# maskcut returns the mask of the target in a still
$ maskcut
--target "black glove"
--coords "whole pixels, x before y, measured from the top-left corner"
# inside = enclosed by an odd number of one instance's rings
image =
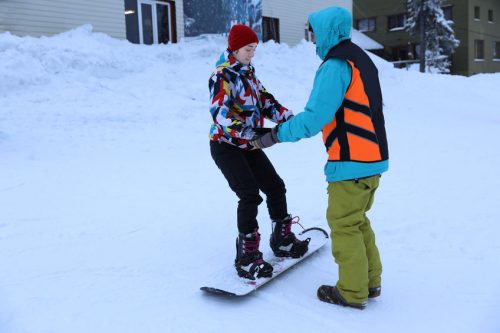
[[[277,135],[277,130],[278,132],[277,126],[276,126],[269,132],[265,134],[250,142],[250,144],[257,148],[262,149],[270,147],[279,142]]]
[[[253,137],[251,141],[253,141],[266,134],[271,132],[272,130],[272,128],[253,128],[254,137]]]

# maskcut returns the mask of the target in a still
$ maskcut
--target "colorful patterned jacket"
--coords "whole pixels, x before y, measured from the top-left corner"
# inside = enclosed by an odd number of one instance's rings
[[[210,131],[210,139],[214,141],[225,142],[247,150],[253,148],[249,143],[256,135],[253,129],[262,127],[266,118],[278,124],[284,122],[293,116],[292,112],[281,105],[264,87],[255,75],[254,66],[241,64],[226,50],[221,56],[216,65],[216,69],[210,78],[209,85],[211,103],[210,110],[213,121]]]

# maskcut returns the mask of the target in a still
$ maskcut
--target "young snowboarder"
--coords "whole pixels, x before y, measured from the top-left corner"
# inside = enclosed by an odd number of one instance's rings
[[[272,276],[273,267],[263,259],[262,254],[259,250],[260,241],[259,226],[256,218],[259,205],[262,201],[259,190],[265,193],[267,206],[272,223],[272,233],[270,239],[271,248],[276,256],[287,257],[300,257],[308,251],[308,242],[297,239],[291,229],[293,220],[287,209],[284,183],[263,151],[249,142],[256,139],[266,131],[262,127],[266,118],[278,124],[285,122],[293,116],[292,112],[278,103],[257,78],[251,62],[259,41],[255,32],[247,26],[239,24],[231,28],[228,38],[228,48],[222,55],[216,65],[216,71],[210,76],[209,85],[211,102],[210,111],[213,121],[210,131],[210,145],[211,155],[216,164],[239,199],[237,211],[237,224],[239,233],[236,242],[236,253],[235,266],[239,276],[250,279]]]

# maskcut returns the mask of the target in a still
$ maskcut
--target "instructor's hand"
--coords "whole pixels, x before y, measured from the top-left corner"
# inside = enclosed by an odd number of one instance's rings
[[[250,142],[250,144],[254,146],[256,148],[262,149],[270,147],[279,142],[277,135],[277,126],[276,126],[269,132],[265,134]]]

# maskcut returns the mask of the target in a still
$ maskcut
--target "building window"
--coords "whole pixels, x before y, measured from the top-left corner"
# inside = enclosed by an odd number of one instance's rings
[[[488,10],[488,21],[489,23],[493,23],[493,10]]]
[[[357,30],[362,31],[360,32],[375,31],[376,29],[376,18],[364,18],[366,19],[361,19],[357,20]]]
[[[480,20],[480,7],[478,6],[474,6],[474,19],[476,20]]]
[[[392,56],[393,60],[397,61],[400,60],[408,60],[409,58],[409,50],[408,46],[398,46],[392,48]]]
[[[493,42],[493,59],[496,60],[500,60],[500,41],[497,41]]]
[[[388,27],[389,31],[395,31],[402,30],[405,28],[406,20],[405,14],[400,14],[396,15],[393,15],[388,17]]]
[[[175,32],[175,3],[170,0],[164,0],[158,2],[143,0],[125,0],[125,13],[126,35],[127,39],[132,43],[145,44],[149,45],[154,44],[165,44],[176,41]]]
[[[262,36],[263,42],[270,41],[268,40],[273,40],[278,43],[280,42],[280,36],[279,19],[277,18],[265,17],[263,15],[262,20]]]
[[[444,16],[447,21],[453,21],[453,12],[452,10],[453,6],[445,6],[447,7],[443,7],[442,9]]]
[[[312,34],[313,34],[311,30],[313,30],[312,29],[309,24],[309,22],[306,22],[304,30],[305,34],[304,37],[306,41],[312,41]]]
[[[475,60],[484,60],[484,40],[476,40],[475,39],[474,44]]]
[[[129,41],[133,43],[139,44],[140,42],[139,32],[138,9],[136,0],[125,0],[125,14],[126,32],[126,36]]]

